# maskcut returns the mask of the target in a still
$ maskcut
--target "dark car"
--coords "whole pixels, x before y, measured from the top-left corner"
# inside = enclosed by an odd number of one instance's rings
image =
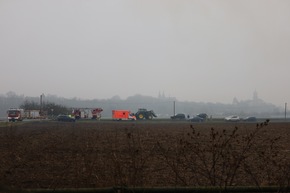
[[[196,116],[188,120],[191,122],[202,122],[206,119],[203,119],[203,118],[199,116]]]
[[[185,114],[182,113],[178,113],[180,114],[177,114],[173,116],[171,116],[171,119],[174,120],[185,120],[186,118]]]
[[[58,121],[67,122],[75,122],[75,118],[71,117],[68,115],[58,115],[56,120]]]
[[[195,115],[204,119],[202,120],[206,120],[208,117],[209,116],[205,113],[202,113]]]
[[[205,113],[198,113],[200,114],[195,115],[204,119],[207,119],[208,117],[209,116]]]
[[[243,121],[250,122],[256,122],[257,120],[257,118],[252,116],[251,117],[247,117],[243,119]]]

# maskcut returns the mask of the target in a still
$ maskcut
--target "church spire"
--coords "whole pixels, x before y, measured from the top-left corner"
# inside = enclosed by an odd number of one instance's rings
[[[253,101],[257,101],[258,99],[258,94],[256,90],[255,90],[253,94]]]

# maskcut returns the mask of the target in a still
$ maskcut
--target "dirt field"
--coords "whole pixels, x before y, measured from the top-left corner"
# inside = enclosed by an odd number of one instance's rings
[[[290,176],[290,123],[250,123],[206,123],[194,124],[183,122],[116,122],[100,121],[98,122],[83,122],[69,123],[47,122],[7,123],[0,125],[0,185],[21,188],[94,188],[118,186],[141,186],[145,187],[178,186],[212,186],[250,185],[254,186],[269,185],[289,186]]]

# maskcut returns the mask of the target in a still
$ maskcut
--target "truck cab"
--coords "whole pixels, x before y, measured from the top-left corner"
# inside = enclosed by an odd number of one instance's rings
[[[7,111],[7,117],[9,122],[21,121],[23,120],[25,115],[24,113],[24,109],[16,109],[12,108],[8,110]]]

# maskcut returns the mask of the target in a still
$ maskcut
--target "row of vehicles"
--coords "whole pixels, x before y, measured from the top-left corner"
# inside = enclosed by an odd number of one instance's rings
[[[148,110],[144,108],[139,108],[137,112],[135,113],[130,112],[132,111],[126,110],[112,110],[112,119],[115,120],[151,120],[155,117],[157,117],[157,116],[153,110]]]
[[[42,116],[41,115],[40,110],[26,110],[18,108],[11,108],[7,110],[7,116],[8,122],[22,121],[25,119],[42,119],[46,117]],[[56,119],[59,121],[68,121],[70,122],[75,121],[76,118],[80,118],[76,116],[62,115],[58,115]]]
[[[133,113],[129,110],[112,110],[112,119],[115,120],[119,121],[122,120],[133,120],[131,121],[138,120],[151,120],[155,117],[157,117],[157,116],[153,110],[148,110],[144,108],[140,108],[136,113]],[[59,121],[71,122],[75,122],[77,119],[86,118],[88,117],[86,116],[82,116],[82,112],[85,112],[79,109],[75,109],[74,111],[73,109],[73,116],[67,115],[59,115],[56,120]],[[92,110],[92,119],[97,119],[98,121],[101,117],[101,112],[104,110],[100,108],[98,108]]]
[[[133,113],[129,110],[112,110],[112,119],[115,120],[151,120],[157,116],[153,110],[148,110],[144,108],[140,108],[136,113]],[[72,115],[61,115],[57,116],[56,121],[62,121],[73,122],[78,119],[85,118],[89,118],[99,120],[101,117],[102,108],[93,108],[91,109],[75,109],[72,111]],[[21,121],[25,118],[30,118],[36,119],[41,118],[39,110],[28,110],[12,108],[7,111],[8,122],[12,122],[17,121]],[[206,113],[200,113],[195,116],[191,117],[182,113],[179,113],[171,117],[170,116],[171,120],[187,120],[193,122],[202,122],[206,121],[209,117]],[[224,118],[225,121],[230,122],[236,122],[240,121],[251,122],[255,122],[257,121],[256,117],[250,116],[252,117],[241,118],[236,115],[232,115]]]
[[[75,108],[70,115],[58,115],[56,118],[57,121],[61,121],[72,122],[79,119],[94,119],[98,120],[101,119],[101,112],[104,110],[101,108]],[[129,110],[112,110],[112,119],[115,120],[151,120],[155,117],[157,117],[157,116],[153,110],[148,110],[144,108],[140,108],[136,113],[133,113]],[[10,108],[12,109],[7,110],[7,117],[9,122],[21,121],[26,118],[41,118],[40,114],[40,110],[27,110],[15,108]]]
[[[257,118],[253,116],[249,116],[244,118],[240,118],[239,116],[235,115],[230,115],[232,116],[228,116],[224,118],[225,121],[230,122],[237,122],[241,121],[250,122],[256,122],[257,120]]]
[[[187,120],[191,122],[203,122],[207,120],[209,118],[207,114],[206,113],[202,113],[195,115],[197,116],[190,117],[188,114],[187,116],[183,113],[179,113],[171,117],[171,120]],[[232,115],[224,118],[225,121],[228,122],[237,122],[241,121],[248,122],[256,122],[257,120],[257,118],[253,116],[249,116],[244,118],[240,118],[240,117],[236,115]]]
[[[42,116],[41,115],[40,110],[26,110],[19,108],[11,108],[7,110],[7,118],[9,122],[22,121],[24,119],[40,119],[44,117]]]

